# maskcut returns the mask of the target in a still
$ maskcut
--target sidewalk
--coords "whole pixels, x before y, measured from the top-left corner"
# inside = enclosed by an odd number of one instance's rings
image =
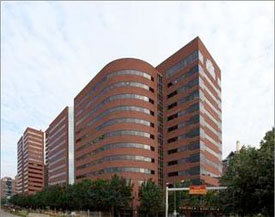
[[[50,215],[44,214],[32,213],[30,213],[26,216],[29,217],[50,217]]]

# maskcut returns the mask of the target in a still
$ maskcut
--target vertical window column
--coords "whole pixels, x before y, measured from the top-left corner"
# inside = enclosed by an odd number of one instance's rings
[[[158,130],[158,171],[158,181],[161,186],[163,185],[163,87],[163,83],[162,76],[158,74],[157,79],[158,84],[157,85],[157,89],[158,107]]]

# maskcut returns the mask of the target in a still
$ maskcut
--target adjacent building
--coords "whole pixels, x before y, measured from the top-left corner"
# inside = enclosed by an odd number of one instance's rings
[[[53,121],[49,126],[46,131],[45,154],[45,164],[46,162],[45,176],[47,185],[53,185],[60,184],[58,185],[74,184],[74,145],[73,147],[74,139],[74,128],[73,115],[74,115],[72,107],[66,107]]]
[[[16,194],[16,180],[9,177],[3,177],[1,180],[0,184],[1,186],[1,193],[0,198],[9,198],[14,195]]]
[[[158,72],[154,67],[143,61],[136,59],[127,58],[113,61],[102,69],[97,75],[74,99],[75,125],[75,174],[76,182],[80,182],[85,179],[96,179],[100,178],[109,179],[112,175],[117,174],[131,180],[134,185],[134,198],[138,197],[137,191],[139,185],[146,180],[151,179],[158,183],[159,177],[158,168],[160,164],[159,159],[158,114],[158,103],[157,99],[158,89]]]
[[[239,141],[236,141],[236,149],[235,151],[231,151],[228,155],[222,162],[223,167],[222,170],[222,174],[225,174],[229,166],[231,160],[233,159],[236,154],[238,154],[241,148],[241,145]]]
[[[222,170],[221,158],[222,150],[222,146],[221,109],[221,72],[218,66],[200,39],[197,37],[192,41],[156,67],[157,71],[163,74],[163,89],[164,119],[163,123],[164,127],[163,166],[164,179],[165,183],[175,183],[184,180],[191,179],[194,184],[204,183],[211,186],[218,185],[217,177],[221,176]]]
[[[44,132],[28,127],[23,134],[23,135],[19,140],[17,144],[17,193],[33,194],[34,193],[42,190],[44,186]]]

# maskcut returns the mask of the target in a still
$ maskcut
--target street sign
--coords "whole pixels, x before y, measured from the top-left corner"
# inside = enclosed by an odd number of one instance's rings
[[[194,195],[205,195],[207,192],[206,187],[205,185],[201,185],[195,186],[197,185],[191,185],[189,188],[189,194]]]

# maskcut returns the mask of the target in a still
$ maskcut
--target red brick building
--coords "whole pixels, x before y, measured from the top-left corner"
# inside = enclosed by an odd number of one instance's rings
[[[165,182],[174,183],[189,179],[198,184],[203,180],[208,185],[218,186],[217,177],[221,176],[222,170],[221,157],[222,153],[221,122],[221,72],[215,61],[210,54],[200,39],[197,37],[155,68],[163,74],[164,123],[164,146],[163,150],[164,154],[164,178]]]
[[[8,198],[16,194],[16,179],[13,179],[9,177],[4,177],[0,180],[0,184],[1,192],[0,199],[7,198]]]
[[[203,180],[208,185],[216,186],[222,171],[221,159],[222,143],[221,132],[221,72],[216,63],[199,38],[197,37],[155,68],[150,64],[138,59],[128,58],[115,60],[104,67],[74,99],[75,133],[75,173],[76,183],[86,179],[109,178],[115,173],[133,181],[136,199],[138,185],[150,178],[162,185],[167,182],[174,183],[189,179],[198,184]]]
[[[134,184],[134,195],[137,199],[137,187],[144,181],[151,179],[158,182],[158,130],[157,107],[157,95],[158,89],[157,85],[158,73],[154,67],[142,60],[130,59],[120,59],[112,62],[103,68],[98,74],[74,99],[75,117],[75,174],[76,182],[80,182],[84,179],[91,179],[104,178],[109,179],[112,175],[117,174],[131,180]]]
[[[211,186],[218,186],[218,178],[222,172],[221,156],[222,150],[221,105],[221,72],[215,61],[199,38],[197,37],[162,63],[155,67],[144,61],[132,58],[118,59],[106,65],[80,92],[74,99],[74,111],[67,107],[57,116],[46,131],[46,158],[47,172],[45,176],[49,185],[74,183],[73,180],[80,182],[85,179],[96,179],[100,178],[109,179],[112,175],[117,174],[131,180],[134,184],[134,208],[137,204],[138,188],[144,181],[151,179],[163,186],[168,182],[176,183],[190,178],[195,185],[203,182]],[[44,184],[43,177],[38,180],[39,175],[44,172],[43,165],[43,132],[28,128],[18,143],[18,192],[34,192],[42,188]],[[27,182],[35,177],[36,184]],[[35,150],[35,158],[32,156]]]
[[[73,156],[74,152],[73,145],[74,141],[73,136],[74,136],[73,125],[73,107],[66,107],[53,121],[49,126],[46,132],[45,154],[46,156],[46,171],[47,185],[66,184],[74,184],[74,160]]]
[[[23,135],[19,140],[17,144],[17,193],[21,193],[32,194],[42,190],[44,186],[44,132],[28,127],[23,134]]]

